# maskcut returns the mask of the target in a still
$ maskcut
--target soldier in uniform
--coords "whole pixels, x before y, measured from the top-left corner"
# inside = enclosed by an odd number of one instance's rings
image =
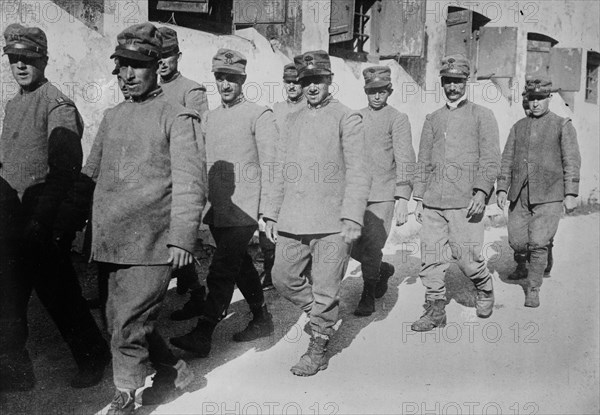
[[[160,306],[166,294],[172,268],[177,269],[192,263],[192,254],[206,193],[206,167],[203,140],[197,138],[200,127],[197,113],[175,104],[163,93],[157,82],[157,72],[162,43],[161,35],[151,23],[130,26],[118,35],[116,49],[111,58],[116,58],[120,76],[124,81],[131,99],[106,111],[83,172],[96,183],[93,198],[92,260],[99,261],[109,276],[107,313],[113,357],[113,379],[117,390],[108,413],[114,415],[133,413],[135,390],[144,386],[148,360],[156,370],[152,386],[142,392],[142,405],[160,404],[175,392],[191,382],[194,376],[183,361],[176,359],[154,326]]]
[[[372,182],[364,220],[364,225],[361,237],[353,247],[352,257],[361,263],[364,286],[360,301],[354,313],[358,316],[369,316],[375,311],[375,298],[381,298],[388,289],[388,280],[395,272],[393,265],[382,261],[382,251],[390,231],[392,217],[395,216],[397,225],[403,225],[407,220],[407,205],[413,188],[408,173],[414,170],[415,154],[412,144],[411,126],[407,115],[388,105],[387,101],[393,90],[391,82],[391,69],[386,66],[374,66],[365,69],[363,73],[365,84],[364,88],[368,101],[368,106],[360,111],[363,117],[366,147]]]
[[[73,101],[63,94],[44,77],[48,60],[46,35],[40,28],[11,24],[6,28],[4,53],[8,56],[11,71],[21,90],[7,103],[0,144],[0,327],[0,386],[2,390],[31,390],[36,380],[26,345],[28,335],[27,310],[29,298],[34,290],[68,345],[78,366],[78,372],[71,382],[72,387],[83,388],[92,386],[100,382],[105,367],[110,360],[110,351],[89,310],[70,259],[70,248],[78,226],[72,220],[65,202],[81,170],[83,121]]]
[[[579,187],[581,161],[576,132],[570,119],[560,117],[549,110],[552,88],[552,83],[548,78],[539,77],[528,79],[526,85],[527,96],[530,112],[529,116],[520,120],[512,127],[502,155],[501,171],[498,180],[497,203],[502,210],[509,200],[508,233],[509,244],[514,251],[514,258],[517,263],[517,269],[508,277],[512,279],[527,279],[525,303],[525,307],[539,307],[539,293],[545,272],[549,272],[550,264],[551,243],[557,230],[563,207],[569,212],[575,208]]]
[[[178,70],[178,64],[182,56],[179,45],[176,31],[166,26],[158,29],[163,38],[162,57],[159,62],[160,85],[166,97],[173,102],[196,111],[201,116],[208,111],[208,106],[205,87],[183,76]],[[171,319],[177,321],[190,319],[200,314],[202,305],[206,294],[205,289],[200,283],[193,263],[173,272],[177,280],[177,292],[183,294],[190,290],[190,299],[180,310],[176,310],[170,315]]]
[[[190,333],[169,340],[175,346],[205,358],[210,352],[213,332],[217,325],[226,315],[236,284],[249,305],[253,318],[244,330],[234,334],[233,340],[239,342],[249,341],[272,334],[274,329],[271,315],[267,309],[258,273],[247,250],[250,241],[258,226],[259,215],[263,212],[266,199],[278,132],[271,109],[246,101],[242,92],[242,87],[246,79],[246,59],[240,52],[220,48],[211,63],[222,102],[219,107],[208,112],[203,126],[209,169],[209,199],[211,206],[204,219],[209,226],[216,245],[207,278],[208,294],[196,326]]]
[[[273,112],[280,132],[284,130],[286,119],[288,115],[297,111],[306,106],[306,103],[298,77],[298,73],[294,63],[291,63],[284,66],[283,75],[283,83],[285,91],[287,97],[285,101],[275,103],[273,107]],[[261,227],[259,234],[259,241],[262,252],[264,256],[264,276],[262,280],[263,289],[266,290],[274,288],[272,282],[272,268],[274,263],[275,251],[275,246],[266,236],[264,229],[265,224],[261,217],[259,224]]]
[[[338,318],[340,285],[348,263],[352,243],[360,236],[370,184],[370,179],[364,159],[364,133],[360,114],[351,110],[334,99],[329,92],[332,76],[329,56],[324,50],[303,53],[294,59],[308,105],[287,117],[286,127],[279,139],[276,169],[268,210],[264,213],[267,237],[276,244],[275,264],[273,270],[273,281],[276,288],[282,295],[308,314],[310,319],[311,337],[308,350],[290,370],[297,376],[310,376],[328,367],[326,348]],[[312,285],[303,272],[312,259]]]
[[[476,312],[478,317],[487,318],[492,314],[494,301],[492,278],[481,252],[484,234],[483,220],[486,203],[493,189],[500,162],[499,135],[497,122],[491,110],[471,102],[467,99],[466,90],[470,70],[468,61],[462,54],[443,58],[440,74],[442,86],[447,100],[446,105],[427,116],[423,127],[418,157],[419,169],[415,176],[413,198],[418,201],[415,213],[417,221],[423,225],[421,231],[421,281],[426,288],[424,314],[410,326],[414,331],[427,331],[446,325],[446,301],[445,273],[449,265],[448,249],[461,270],[473,283],[477,289]]]

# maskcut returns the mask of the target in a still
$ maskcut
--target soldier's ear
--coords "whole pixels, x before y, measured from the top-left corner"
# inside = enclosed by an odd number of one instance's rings
[[[182,52],[178,52],[177,56],[177,60],[179,63],[182,57]]]
[[[394,90],[391,85],[388,87],[388,90],[390,96],[391,96]]]

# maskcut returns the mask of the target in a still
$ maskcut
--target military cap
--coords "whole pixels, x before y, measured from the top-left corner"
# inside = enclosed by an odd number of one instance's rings
[[[147,22],[130,26],[117,35],[117,40],[118,44],[114,52],[109,58],[121,57],[141,61],[149,61],[161,59],[162,40],[162,36],[156,27],[150,23]]]
[[[15,23],[9,25],[4,32],[4,36],[6,44],[3,50],[5,54],[23,55],[24,56],[36,58],[47,56],[47,37],[43,30],[37,27],[25,27],[19,24]]]
[[[386,66],[374,66],[366,68],[363,72],[363,76],[365,80],[365,89],[370,88],[378,88],[387,86],[391,84],[391,71],[390,67]]]
[[[332,75],[330,59],[328,53],[323,50],[319,50],[315,51],[310,51],[295,57],[294,60],[295,65],[298,72],[298,78],[302,79],[306,77],[318,75]]]
[[[442,59],[442,66],[440,72],[440,76],[444,77],[461,78],[465,79],[469,77],[470,73],[470,69],[469,62],[464,55],[458,54],[454,55],[447,56]]]
[[[247,63],[247,59],[244,55],[237,51],[229,49],[221,48],[217,52],[212,61],[212,72],[218,72],[242,75],[246,75],[245,68]]]
[[[553,91],[552,87],[552,83],[550,79],[543,76],[526,76],[526,82],[525,89],[527,93],[527,97],[529,100],[531,96],[541,97],[548,97]]]
[[[298,72],[294,63],[291,63],[284,66],[283,76],[283,80],[289,82],[297,82],[298,80]]]
[[[176,31],[169,27],[164,26],[157,29],[161,33],[163,42],[162,45],[162,57],[164,58],[175,55],[179,53],[179,45]]]

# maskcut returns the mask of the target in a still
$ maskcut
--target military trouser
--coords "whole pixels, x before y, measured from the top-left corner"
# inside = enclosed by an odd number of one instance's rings
[[[351,244],[346,243],[340,233],[330,234],[304,235],[296,235],[280,232],[276,246],[275,261],[273,269],[273,283],[277,291],[309,315],[311,328],[314,334],[330,336],[337,321],[339,312],[339,295],[340,285],[346,270],[349,259]],[[312,259],[312,285],[304,272]]]
[[[251,256],[247,252],[248,245],[258,225],[250,226],[222,227],[209,227],[216,244],[216,249],[214,253],[207,278],[208,295],[204,304],[203,315],[207,319],[216,324],[224,317],[230,304],[236,284],[252,310],[258,308],[264,304],[264,296],[258,272],[254,266]]]
[[[68,248],[58,246],[48,238],[23,240],[25,225],[31,218],[31,208],[22,205],[16,193],[4,179],[0,179],[0,355],[20,355],[25,350],[28,333],[27,310],[32,291],[34,290],[67,344],[79,368],[85,369],[97,359],[103,359],[108,352],[108,347],[89,309],[87,302],[83,297],[77,274],[72,265]]]
[[[379,272],[383,255],[382,250],[384,247],[388,237],[394,212],[395,201],[385,201],[383,202],[368,202],[364,217],[364,224],[360,239],[354,243],[352,248],[351,257],[361,263],[362,274],[364,281],[371,281],[376,283],[379,279]]]
[[[440,299],[446,300],[445,274],[451,261],[455,261],[461,270],[475,285],[477,289],[489,291],[492,287],[491,276],[481,252],[483,244],[484,232],[483,213],[475,216],[467,217],[467,209],[436,209],[424,207],[423,218],[423,224],[420,232],[421,246],[421,259],[422,265],[420,273],[421,280],[426,289],[426,301],[432,301]]]
[[[115,387],[124,390],[134,390],[144,386],[147,373],[146,362],[150,361],[154,366],[160,364],[173,366],[178,362],[156,329],[155,324],[170,281],[171,269],[170,265],[156,265],[152,266],[138,265],[133,266],[101,263],[104,272],[108,273],[108,298],[106,311],[109,331],[111,335],[111,346],[113,362],[113,376]]]
[[[529,259],[528,276],[528,283],[530,287],[540,287],[543,282],[543,277],[548,261],[548,247],[552,242],[557,231],[559,222],[563,211],[562,202],[554,202],[539,204],[529,204],[529,195],[527,183],[522,189],[516,201],[510,203],[508,217],[508,236],[509,244],[516,254],[528,255]]]

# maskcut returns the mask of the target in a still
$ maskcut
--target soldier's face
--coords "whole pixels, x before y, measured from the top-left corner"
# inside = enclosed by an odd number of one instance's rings
[[[124,80],[119,76],[117,76],[118,85],[123,95],[126,100],[130,99],[130,94],[127,88],[127,86]]]
[[[294,100],[298,99],[302,94],[302,88],[300,82],[292,81],[284,81],[284,87],[287,95],[289,99]]]
[[[139,100],[146,96],[148,93],[157,88],[157,61],[140,61],[123,58],[118,58],[117,63],[119,70],[118,77],[122,80],[127,91],[133,100]]]
[[[45,77],[44,73],[47,62],[47,58],[36,58],[19,55],[8,54],[12,74],[17,83],[24,89],[27,89],[36,85]]]
[[[543,115],[549,111],[550,96],[543,96],[539,97],[533,96],[529,98],[529,107],[531,114],[535,117],[539,117]]]
[[[392,92],[392,88],[388,86],[384,87],[376,88],[369,88],[364,90],[367,95],[369,106],[374,109],[379,109],[383,107],[387,104],[387,101]]]
[[[326,76],[318,75],[316,76],[309,76],[301,79],[301,84],[303,93],[310,105],[314,106],[318,105],[324,101],[329,94],[329,88],[331,84],[332,80],[331,76]]]
[[[162,78],[169,79],[178,71],[178,63],[181,56],[181,52],[178,54],[164,58],[160,59],[159,64],[158,73]]]
[[[450,102],[454,102],[462,98],[465,93],[466,89],[466,84],[467,80],[463,78],[442,77],[442,86],[444,90],[445,94],[447,98]]]
[[[218,91],[224,103],[230,103],[234,101],[241,95],[242,91],[242,87],[245,81],[246,77],[243,75],[232,74],[226,73],[218,72],[214,74],[217,86]]]

